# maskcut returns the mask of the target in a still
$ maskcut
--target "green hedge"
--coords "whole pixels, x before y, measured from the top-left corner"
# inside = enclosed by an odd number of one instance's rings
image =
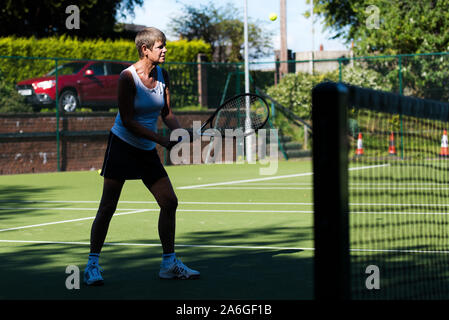
[[[2,81],[12,83],[33,77],[41,76],[51,70],[55,65],[55,61],[47,58],[60,58],[69,60],[74,59],[87,59],[133,61],[138,60],[138,56],[134,41],[130,40],[81,40],[64,36],[39,39],[8,37],[0,38],[0,56],[12,56],[29,57],[28,59],[20,58],[1,58],[0,70],[2,75]],[[205,53],[211,57],[211,49],[209,44],[199,40],[190,41],[184,40],[177,41],[167,41],[167,47],[168,51],[167,58],[167,63],[172,62],[196,62],[198,53]],[[67,61],[62,60],[57,63],[63,63]],[[41,59],[35,59],[31,57],[38,57]]]

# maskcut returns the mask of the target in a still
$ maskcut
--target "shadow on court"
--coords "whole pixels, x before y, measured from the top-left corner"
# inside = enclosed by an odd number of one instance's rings
[[[19,208],[30,207],[33,203],[32,199],[35,195],[44,194],[51,194],[51,192],[62,189],[64,187],[33,187],[22,185],[15,185],[11,186],[0,186],[0,220],[11,218],[17,218],[17,214],[32,214],[35,216],[45,213],[41,210],[23,210],[18,211]],[[60,203],[56,205],[59,207],[67,206],[67,205]],[[53,205],[48,203],[44,205],[47,207]],[[42,206],[42,202],[40,205]]]
[[[411,252],[394,252],[395,248],[390,252],[380,252],[367,254],[359,253],[353,253],[351,256],[351,270],[352,298],[355,300],[445,300],[449,299],[449,271],[447,267],[447,254],[438,253],[421,253],[413,252],[413,250],[421,250],[426,249],[418,246],[409,249]],[[374,272],[366,272],[367,266],[376,266],[378,269],[378,288],[373,288],[374,280]],[[395,249],[399,251],[400,247]]]
[[[313,252],[294,249],[250,249],[207,247],[178,247],[177,251],[179,258],[190,267],[201,271],[201,278],[197,280],[162,280],[158,278],[159,267],[161,256],[161,247],[123,246],[105,246],[101,258],[100,263],[104,270],[105,285],[101,287],[88,287],[82,284],[82,272],[85,266],[89,246],[77,245],[37,244],[7,244],[1,246],[0,285],[0,299],[119,299],[178,300],[195,299],[206,300],[238,299],[261,300],[268,299],[279,300],[305,300],[313,298]],[[68,265],[75,265],[80,268],[81,286],[79,290],[68,290],[65,286],[66,279],[69,275],[64,272]],[[224,242],[228,235],[194,235],[198,243],[211,243],[209,237],[213,237],[218,242]],[[140,243],[149,243],[147,239]]]
[[[5,203],[11,202],[15,203],[29,200],[33,196],[40,193],[46,192],[57,189],[53,187],[33,187],[22,185],[11,185],[9,186],[0,186],[0,203]]]
[[[99,287],[88,287],[82,284],[79,290],[68,290],[65,286],[66,277],[70,276],[64,272],[67,265],[76,265],[83,270],[89,246],[79,246],[47,244],[27,244],[25,245],[11,245],[7,249],[2,245],[0,257],[2,263],[0,267],[0,300],[29,299],[38,299],[89,300],[93,299],[116,300],[281,300],[304,300],[313,299],[313,254],[306,251],[287,249],[274,250],[222,248],[182,248],[177,251],[179,255],[187,265],[201,271],[201,278],[197,280],[162,280],[158,278],[160,258],[160,247],[143,247],[105,246],[100,263],[104,269],[105,286]],[[449,281],[446,255],[434,256],[431,262],[424,255],[374,254],[367,258],[353,258],[352,263],[353,299],[379,299],[383,300],[412,299],[449,299]],[[368,276],[365,271],[367,264],[377,265],[380,270],[380,290],[369,290],[364,286]]]

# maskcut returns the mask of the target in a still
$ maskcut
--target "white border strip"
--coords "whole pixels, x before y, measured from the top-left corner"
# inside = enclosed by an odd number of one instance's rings
[[[67,220],[52,222],[38,224],[25,226],[16,227],[3,229],[0,229],[0,232],[16,230],[24,229],[29,228],[44,226],[58,224],[73,222],[88,220],[94,219],[96,217],[84,217],[86,218],[82,218]],[[139,210],[135,210],[130,212],[118,213],[114,215],[124,215],[137,213],[149,211],[149,209],[141,209]]]
[[[237,180],[224,182],[220,182],[207,184],[195,185],[179,187],[176,189],[183,189],[181,190],[190,189],[194,189],[213,186],[217,186],[237,184],[244,183],[254,182],[265,181],[280,179],[298,177],[305,176],[309,176],[313,175],[313,172],[302,173],[296,174],[286,175],[270,177],[250,179],[241,180]],[[360,170],[376,168],[389,166],[389,164],[381,164],[383,165],[362,166],[349,168],[349,171],[353,171]]]
[[[266,187],[250,186],[234,187],[199,187],[196,189],[209,190],[313,190],[313,186],[307,187]],[[449,190],[449,187],[431,187],[427,188],[423,187],[359,187],[355,190],[382,190],[386,191],[403,190],[425,190],[444,191]]]
[[[244,249],[252,249],[285,250],[295,250],[312,251],[316,249],[312,248],[308,248],[286,247],[258,246],[221,245],[199,245],[175,244],[175,247],[187,247],[210,248],[221,248]],[[90,242],[82,242],[60,241],[44,241],[22,240],[0,240],[0,243],[19,243],[42,244],[54,244],[77,245],[90,245]],[[107,246],[133,246],[156,247],[160,247],[161,244],[132,243],[109,243],[105,242],[104,245]]]
[[[178,203],[181,205],[313,205],[313,203],[289,202],[207,202],[185,201],[179,201]],[[12,201],[0,201],[0,203],[6,204],[19,203],[28,204],[51,203],[100,203],[97,201],[49,201],[45,200],[25,201],[18,201],[14,200]],[[118,204],[157,204],[157,201],[130,201],[120,200]],[[97,206],[96,208],[84,208],[84,210],[97,210]],[[4,210],[17,209],[13,207],[7,208],[3,207]],[[135,210],[135,207],[130,209],[116,209],[119,210]],[[66,210],[75,210],[78,208],[69,208]],[[50,209],[55,209],[53,208],[47,208]]]
[[[224,182],[211,183],[209,184],[195,185],[179,187],[176,189],[193,189],[214,186],[228,185],[235,184],[253,182],[265,181],[279,179],[296,177],[313,175],[312,171],[306,173],[295,174],[287,175],[261,178],[251,179],[239,180]]]
[[[312,202],[307,203],[303,202],[192,202],[180,201],[179,205],[272,205],[301,206],[314,206]],[[349,203],[350,206],[392,206],[390,207],[399,206],[439,206],[444,207],[449,206],[449,203],[374,203]],[[36,204],[41,203],[97,203],[97,201],[48,201],[44,200],[40,201],[17,201],[0,201],[0,203],[25,203],[29,204],[32,203]],[[97,207],[93,208],[58,208],[50,207],[48,208],[36,207],[21,208],[27,210],[41,209],[50,210],[58,209],[59,210],[97,210]],[[137,204],[157,204],[157,201],[121,201],[118,203]],[[16,207],[0,207],[0,210],[7,210],[22,209]],[[121,211],[128,210],[133,211],[138,209],[135,208],[117,208],[116,211]]]
[[[350,214],[368,214],[373,215],[377,214],[392,215],[449,215],[449,212],[410,212],[390,211],[380,211],[378,212],[374,211],[370,212],[366,211],[351,211]]]
[[[197,187],[194,189],[211,190],[311,190],[313,189],[312,185],[311,187],[260,187],[252,186],[234,187],[230,186],[232,187]]]
[[[208,248],[219,248],[242,249],[256,249],[279,250],[291,250],[314,251],[315,248],[287,247],[259,246],[224,245],[199,245],[177,244],[174,247],[185,247]],[[435,254],[449,254],[449,250],[425,250],[403,249],[359,249],[355,248],[349,250],[353,252],[380,252],[403,253]],[[30,240],[0,240],[0,243],[13,243],[36,244],[52,244],[75,245],[90,245],[89,242],[61,241]],[[132,246],[155,247],[160,247],[160,244],[136,243],[111,243],[105,242],[104,246]]]
[[[306,210],[242,210],[208,209],[178,209],[177,212],[200,213],[303,213],[312,214],[314,211]],[[16,227],[3,229],[0,229],[0,232],[17,230],[50,225],[66,223],[82,221],[87,220],[91,220],[95,218],[95,216],[87,217],[75,219],[44,223],[39,224]],[[137,213],[148,212],[159,212],[161,209],[141,209],[128,212],[118,213],[113,216],[125,215]],[[43,208],[27,208],[33,210],[38,210]],[[26,207],[21,209],[27,209]],[[57,208],[51,208],[54,209],[59,209]],[[96,210],[95,208],[91,210]]]

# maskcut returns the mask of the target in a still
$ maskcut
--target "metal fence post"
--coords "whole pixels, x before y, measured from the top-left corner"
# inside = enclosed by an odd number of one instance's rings
[[[57,162],[57,171],[59,172],[61,171],[60,158],[60,138],[59,121],[60,117],[59,112],[59,95],[58,90],[59,92],[58,81],[58,58],[55,58],[55,91],[56,91],[55,95],[55,99],[56,119],[56,132]]]
[[[399,94],[402,95],[403,95],[402,71],[402,57],[400,54],[398,57],[398,72],[399,90]],[[403,133],[403,122],[402,113],[400,113],[400,134],[401,140],[400,138],[401,150],[401,158],[403,161],[404,157],[404,152]]]

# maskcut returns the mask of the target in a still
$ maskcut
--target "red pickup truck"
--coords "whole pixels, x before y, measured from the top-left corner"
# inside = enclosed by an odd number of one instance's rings
[[[60,112],[72,112],[82,107],[88,107],[94,110],[102,111],[117,107],[117,88],[119,76],[122,70],[132,65],[126,62],[86,61],[75,61],[58,66],[58,103]],[[27,101],[33,105],[33,110],[38,111],[43,107],[48,106],[54,106],[56,98],[56,86],[55,69],[54,69],[42,77],[25,80],[18,82],[16,88],[21,95],[25,96]]]

